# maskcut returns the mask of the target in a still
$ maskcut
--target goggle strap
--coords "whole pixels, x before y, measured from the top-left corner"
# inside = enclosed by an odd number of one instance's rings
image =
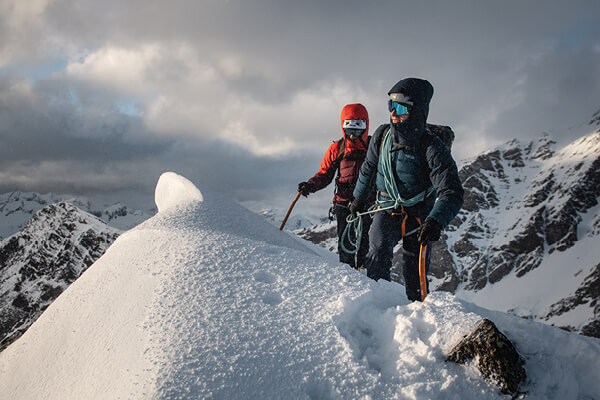
[[[401,93],[390,93],[389,96],[391,100],[396,102],[399,103],[403,103],[409,106],[412,106],[413,104],[409,97]]]

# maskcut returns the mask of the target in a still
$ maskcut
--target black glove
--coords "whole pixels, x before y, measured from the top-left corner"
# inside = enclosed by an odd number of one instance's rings
[[[311,193],[315,192],[315,187],[313,183],[311,182],[300,182],[298,185],[298,190],[302,195],[306,197],[307,196]]]
[[[418,236],[418,241],[423,244],[431,241],[435,241],[439,240],[442,228],[441,224],[436,220],[432,218],[427,218],[423,224],[420,227],[417,234]]]
[[[360,212],[364,211],[364,209],[367,203],[366,201],[355,198],[352,202],[349,207],[349,209],[353,217],[357,218],[357,213]]]

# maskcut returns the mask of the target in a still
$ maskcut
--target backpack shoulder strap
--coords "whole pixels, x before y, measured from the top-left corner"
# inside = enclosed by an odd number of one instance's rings
[[[343,137],[337,141],[338,145],[338,153],[336,159],[334,160],[332,165],[335,165],[336,170],[339,172],[339,167],[340,169],[341,162],[344,156],[345,148],[345,138]]]
[[[338,154],[336,160],[336,162],[340,163],[344,155],[345,149],[345,138],[343,137],[337,141],[338,143]]]
[[[377,143],[378,153],[382,154],[381,153],[381,149],[383,141],[384,138],[387,132],[390,128],[390,124],[383,124],[385,127],[383,131],[385,132],[381,135],[379,139],[379,143]]]

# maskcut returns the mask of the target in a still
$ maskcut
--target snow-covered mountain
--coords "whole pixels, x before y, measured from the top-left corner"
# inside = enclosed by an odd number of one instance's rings
[[[32,192],[13,191],[8,193],[0,194],[0,240],[19,231],[36,212],[49,205],[61,202],[68,202],[83,210],[100,218],[113,227],[122,230],[131,229],[155,213],[151,210],[132,209],[123,203],[118,202],[106,204],[83,197],[64,196],[51,193],[43,194]]]
[[[104,255],[73,283],[44,313],[21,338],[0,354],[0,393],[7,398],[83,399],[110,398],[256,398],[341,399],[352,398],[393,399],[510,399],[481,377],[474,364],[458,365],[444,361],[449,350],[484,317],[492,319],[523,355],[529,379],[521,389],[529,399],[596,399],[600,389],[597,372],[600,368],[600,341],[499,312],[489,311],[442,292],[430,294],[424,303],[409,303],[398,283],[372,281],[356,271],[336,263],[334,255],[268,223],[265,219],[211,192],[200,193],[188,180],[170,172],[161,177],[155,193],[159,214],[120,236]]]
[[[446,242],[453,259],[453,269],[460,282],[456,290],[459,295],[485,306],[512,312],[524,317],[540,320],[588,335],[600,337],[600,228],[600,130],[557,150],[547,134],[535,142],[525,144],[513,141],[479,157],[460,171],[467,193],[463,210],[451,226]],[[502,293],[515,292],[508,297]]]
[[[290,214],[286,222],[285,229],[289,230],[293,230],[298,229],[307,228],[315,225],[315,223],[303,215],[301,214]],[[285,217],[286,212],[276,209],[271,208],[267,209],[263,209],[256,211],[257,214],[262,216],[274,225],[280,227]]]
[[[104,252],[122,231],[139,224],[151,215],[152,211],[133,210],[122,203],[106,204],[83,197],[76,197],[16,191],[0,195],[0,352],[27,329],[50,303]]]
[[[600,207],[600,130],[557,150],[556,144],[546,133],[533,142],[523,143],[516,139],[463,163],[460,174],[465,190],[465,203],[459,215],[450,225],[442,241],[434,244],[431,272],[433,290],[448,291],[484,307],[509,312],[591,336],[600,336]],[[300,236],[331,249],[335,246],[335,231],[321,225],[295,232]],[[395,256],[396,269],[391,273],[394,279],[401,282],[400,255],[398,250]]]
[[[0,351],[20,336],[39,316],[48,305],[55,299],[95,261],[99,258],[118,236],[122,232],[108,226],[100,219],[77,208],[69,203],[62,202],[44,207],[33,216],[21,231],[0,241]]]

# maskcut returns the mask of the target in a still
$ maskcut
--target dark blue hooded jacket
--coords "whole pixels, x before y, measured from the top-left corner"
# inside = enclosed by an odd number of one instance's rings
[[[407,213],[423,220],[428,217],[435,218],[444,228],[456,216],[463,203],[463,189],[459,178],[456,164],[448,148],[436,137],[427,137],[426,125],[430,101],[433,95],[433,87],[428,81],[415,78],[407,78],[398,82],[388,93],[402,93],[413,102],[413,107],[407,120],[402,123],[381,125],[374,133],[353,194],[356,199],[366,200],[375,185],[378,191],[385,192],[385,185],[380,163],[380,148],[384,136],[390,128],[396,150],[392,154],[392,164],[394,171],[394,179],[401,197],[408,200],[432,186],[436,191],[423,201],[411,207],[404,207]],[[412,148],[422,150],[417,152],[409,150]]]

